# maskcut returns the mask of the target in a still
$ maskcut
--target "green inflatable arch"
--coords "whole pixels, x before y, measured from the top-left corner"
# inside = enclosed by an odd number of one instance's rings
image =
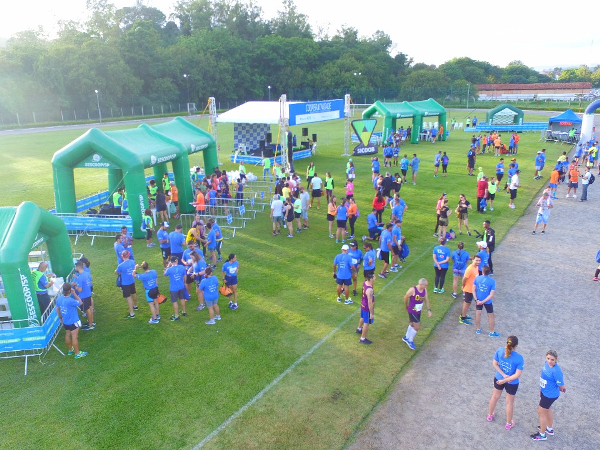
[[[115,192],[121,186],[125,185],[129,204],[129,213],[133,221],[134,237],[143,238],[146,234],[141,229],[143,212],[148,206],[148,202],[144,172],[145,168],[152,168],[156,180],[160,180],[167,169],[167,162],[172,164],[175,181],[179,191],[180,212],[191,214],[193,195],[190,179],[190,167],[188,155],[200,151],[204,151],[204,162],[209,174],[218,164],[216,145],[212,136],[181,118],[176,118],[171,122],[153,127],[143,124],[135,129],[103,132],[95,127],[54,154],[52,161],[56,209],[57,213],[77,213],[74,177],[74,168],[106,168],[108,172],[108,188],[110,193]]]
[[[363,112],[362,118],[370,118],[377,113],[384,117],[384,124],[383,139],[386,143],[392,129],[396,130],[396,123],[398,119],[412,118],[412,126],[411,143],[418,144],[418,132],[423,129],[423,121],[424,117],[439,116],[438,122],[446,128],[447,114],[446,109],[434,100],[430,98],[428,100],[412,102],[388,103],[377,101]],[[446,137],[444,133],[441,139],[445,141]]]
[[[73,267],[71,245],[65,225],[62,220],[31,202],[25,202],[17,207],[0,207],[0,272],[13,320],[28,319],[31,324],[40,322],[41,313],[35,293],[35,288],[28,263],[29,252],[43,243],[46,243],[53,272],[58,276],[66,278]]]

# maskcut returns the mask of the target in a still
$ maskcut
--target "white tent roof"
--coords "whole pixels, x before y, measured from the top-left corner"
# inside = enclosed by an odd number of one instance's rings
[[[218,115],[217,122],[224,123],[240,123],[263,124],[278,124],[280,117],[280,101],[251,101],[243,104],[224,113]],[[296,102],[287,102],[285,114],[286,122],[289,117],[289,105]]]

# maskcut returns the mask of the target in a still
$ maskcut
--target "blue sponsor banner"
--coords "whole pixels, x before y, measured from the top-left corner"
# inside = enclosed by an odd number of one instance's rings
[[[42,326],[32,326],[25,328],[21,328],[6,330],[0,330],[0,352],[4,352],[39,349],[42,349],[47,347],[60,323],[56,310],[54,308]]]
[[[337,100],[331,100],[303,103],[289,104],[289,125],[291,126],[340,119],[344,117],[344,99],[339,99]]]

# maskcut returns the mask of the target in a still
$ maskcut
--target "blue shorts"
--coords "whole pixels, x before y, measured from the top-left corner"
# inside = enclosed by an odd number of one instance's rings
[[[216,245],[212,247],[208,246],[210,247],[207,247],[208,252],[209,251],[211,251],[211,252],[216,250]]]
[[[557,184],[553,183],[549,183],[549,187],[552,188],[556,189],[557,188]]]
[[[205,303],[207,307],[213,307],[218,304],[218,297],[217,299],[210,301],[212,300],[205,300]]]
[[[303,209],[301,213],[301,218],[304,219],[308,219],[308,210]]]
[[[341,285],[350,286],[352,281],[351,278],[347,279],[341,279],[336,277],[336,281],[338,285]]]
[[[238,283],[238,281],[237,276],[229,277],[231,276],[225,276],[225,282],[228,286],[237,285]]]
[[[452,271],[454,276],[460,276],[460,277],[464,276],[465,270],[466,269],[457,269],[453,268]]]
[[[372,324],[374,321],[374,319],[370,319],[370,313],[369,311],[365,311],[361,309],[361,317],[366,324]]]
[[[378,233],[379,234],[381,231],[382,230],[378,227],[374,228],[368,228],[369,236],[371,239],[375,239]]]
[[[539,212],[536,219],[536,223],[538,224],[542,223],[541,224],[547,225],[548,221],[549,215],[545,214],[539,214]]]

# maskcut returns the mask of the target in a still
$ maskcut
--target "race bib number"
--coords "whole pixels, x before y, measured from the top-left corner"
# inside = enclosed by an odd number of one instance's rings
[[[545,378],[540,378],[540,386],[541,388],[545,388],[547,383],[547,380],[543,379]]]
[[[418,312],[421,312],[422,310],[423,305],[421,302],[420,304],[416,304],[414,307],[414,310]]]

